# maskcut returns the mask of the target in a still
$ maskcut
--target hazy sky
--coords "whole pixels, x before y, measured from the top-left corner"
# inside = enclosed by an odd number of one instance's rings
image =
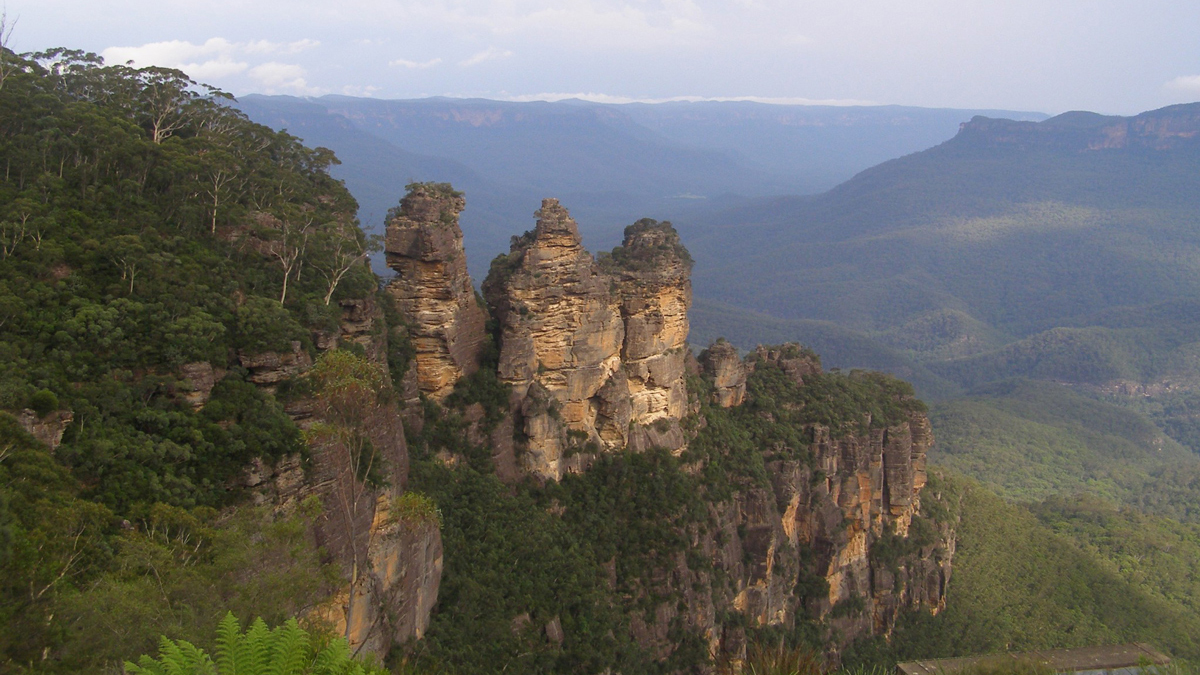
[[[686,97],[890,103],[944,107],[1001,108],[1052,112],[1079,109],[1128,114],[1173,103],[1200,100],[1200,0],[734,0],[723,2],[696,0],[216,0],[6,0],[9,23],[18,20],[10,45],[20,52],[62,46],[98,51],[110,61],[173,66],[234,93],[343,94],[396,98],[442,95],[521,99],[581,95],[598,100],[659,99]]]

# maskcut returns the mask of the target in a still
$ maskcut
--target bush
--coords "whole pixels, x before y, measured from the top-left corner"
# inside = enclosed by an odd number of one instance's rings
[[[34,410],[37,415],[43,418],[52,412],[56,411],[59,407],[59,401],[57,397],[53,392],[43,389],[32,395],[29,400],[29,407]]]

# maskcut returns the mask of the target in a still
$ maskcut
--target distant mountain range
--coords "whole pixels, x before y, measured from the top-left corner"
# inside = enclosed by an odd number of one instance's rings
[[[555,196],[571,209],[584,231],[586,244],[595,250],[617,244],[623,227],[643,217],[689,219],[695,214],[740,204],[749,198],[789,194],[812,194],[830,188],[874,164],[941,143],[975,114],[1005,115],[1025,120],[1044,119],[1039,113],[886,107],[783,106],[744,102],[713,102],[609,105],[577,101],[523,103],[439,98],[389,101],[335,96],[308,99],[251,95],[237,103],[253,120],[298,136],[309,144],[333,148],[343,163],[336,171],[360,202],[363,227],[379,232],[384,214],[398,199],[406,183],[416,180],[446,181],[468,194],[462,221],[475,278],[482,278],[489,258],[506,250],[510,233],[532,224],[532,212],[543,197]]]
[[[1126,331],[1191,321],[1192,311],[1156,311],[1161,303],[1200,300],[1200,104],[1171,107],[1127,119],[1074,112],[1037,123],[975,117],[952,139],[936,147],[875,166],[820,196],[767,199],[708,214],[684,224],[685,237],[699,264],[695,291],[702,298],[788,320],[823,321],[858,332],[882,347],[902,353],[966,386],[980,379],[964,372],[964,360],[996,359],[982,356],[1038,334],[1042,350],[1095,342],[1096,331]],[[1099,384],[1115,378],[1151,379],[1161,373],[1148,365],[1101,372],[1085,366],[1056,368],[1048,377]],[[1114,309],[1123,308],[1121,328],[1109,326]],[[1190,340],[1185,329],[1170,349]],[[871,365],[849,355],[847,365]]]

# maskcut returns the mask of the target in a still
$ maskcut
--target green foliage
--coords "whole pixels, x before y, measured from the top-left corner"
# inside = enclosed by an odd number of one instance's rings
[[[29,407],[40,417],[44,417],[50,413],[58,409],[59,403],[57,396],[51,391],[43,389],[32,395],[29,400]]]
[[[1196,458],[1167,437],[1142,415],[1080,395],[1063,386],[1033,381],[1016,380],[983,387],[970,397],[935,405],[930,416],[939,442],[932,454],[934,461],[984,482],[1003,496],[1023,500],[1041,499],[1056,493],[1086,490],[1122,501],[1144,500],[1162,472],[1176,472],[1198,464]],[[1170,509],[1170,505],[1159,505],[1158,510]]]
[[[387,330],[387,365],[394,389],[401,390],[403,379],[415,355],[415,347],[412,342],[403,314],[398,308],[395,300],[390,293],[380,293],[377,297],[379,305],[382,310]]]
[[[756,642],[748,647],[745,661],[741,666],[740,670],[732,665],[722,669],[722,673],[744,673],[748,675],[823,675],[827,672],[822,655],[816,651],[808,648],[786,648],[782,643],[773,648],[766,647]]]
[[[613,271],[623,270],[637,272],[655,271],[658,267],[678,262],[690,270],[694,261],[670,222],[660,222],[646,217],[623,229],[626,243],[633,237],[648,232],[653,232],[657,235],[649,239],[649,244],[638,241],[639,245],[624,245],[616,247],[610,252],[601,252],[597,259],[603,268]]]
[[[389,223],[400,216],[406,207],[406,203],[415,198],[428,196],[437,199],[447,200],[449,205],[463,198],[463,193],[454,189],[450,183],[426,182],[412,182],[405,186],[406,194],[401,199],[400,204],[388,210],[384,222]],[[457,221],[457,211],[452,209],[443,209],[439,214],[439,222],[449,226]]]
[[[766,476],[763,462],[774,459],[793,459],[812,460],[809,450],[817,425],[827,428],[835,438],[907,422],[911,414],[923,412],[925,405],[913,396],[911,385],[881,373],[862,371],[824,373],[804,376],[804,385],[799,385],[778,366],[771,362],[759,361],[747,380],[747,401],[740,406],[724,409],[711,404],[711,384],[699,378],[689,379],[689,391],[699,399],[700,411],[683,423],[696,433],[683,457],[688,461],[702,461],[705,489],[716,499],[726,498],[734,486],[755,483],[765,484]]]
[[[158,660],[143,654],[137,664],[125,662],[125,671],[133,675],[382,675],[388,672],[372,664],[356,660],[344,639],[315,639],[293,618],[271,630],[261,618],[254,620],[243,634],[235,615],[228,613],[217,627],[216,662],[207,653],[186,641],[161,638]]]
[[[892,656],[899,659],[932,658],[1136,641],[1144,641],[1191,660],[1200,655],[1200,616],[1145,586],[1123,577],[1109,561],[1046,526],[1025,508],[1004,502],[980,485],[953,478],[962,497],[953,579],[949,585],[946,608],[935,617],[922,610],[902,617],[892,642]]]
[[[427,496],[418,492],[408,491],[395,499],[392,505],[393,512],[398,520],[409,523],[417,524],[430,523],[439,528],[441,527],[442,519],[441,513],[435,502]]]
[[[305,341],[308,334],[290,312],[274,299],[258,296],[251,296],[236,311],[236,327],[239,345],[251,353],[266,352],[290,352],[292,341]]]

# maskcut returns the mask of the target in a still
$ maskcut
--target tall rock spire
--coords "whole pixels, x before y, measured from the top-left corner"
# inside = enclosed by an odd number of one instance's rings
[[[643,219],[625,229],[624,243],[602,259],[602,266],[615,278],[620,295],[625,333],[621,356],[627,376],[632,405],[632,421],[644,430],[630,439],[637,450],[655,446],[677,449],[683,446],[683,434],[674,423],[685,415],[687,404],[685,377],[685,361],[689,328],[688,312],[691,302],[690,270],[692,261],[671,223]]]
[[[514,239],[510,254],[496,258],[482,290],[501,329],[498,377],[513,386],[514,394],[522,400],[521,411],[528,443],[527,469],[545,478],[557,478],[573,467],[571,457],[607,449],[625,448],[631,412],[628,388],[620,357],[625,332],[614,280],[602,272],[593,257],[582,247],[577,225],[556,199],[545,199],[534,230]]]
[[[421,392],[439,401],[448,396],[459,379],[477,371],[485,333],[486,313],[478,304],[467,268],[458,216],[465,206],[465,199],[448,184],[421,183],[411,185],[398,209],[389,214],[386,232],[387,265],[398,273],[387,289],[406,318],[415,351],[413,366]]]

